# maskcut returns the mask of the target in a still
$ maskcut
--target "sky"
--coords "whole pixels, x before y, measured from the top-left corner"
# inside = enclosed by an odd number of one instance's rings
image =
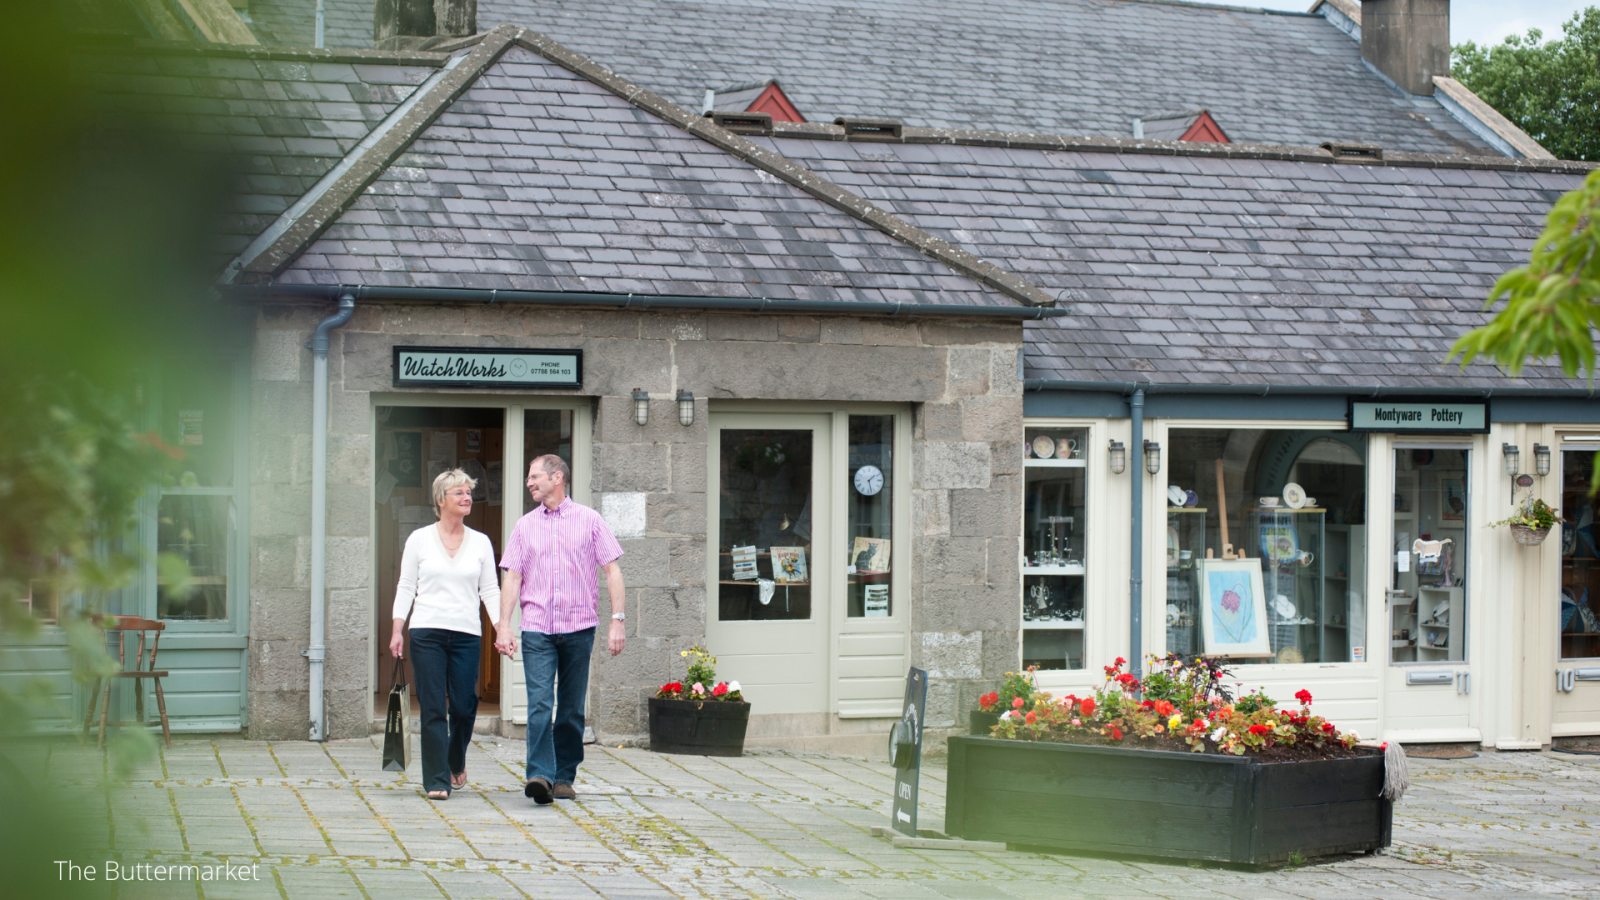
[[[1600,0],[1454,0],[1451,4],[1451,44],[1470,42],[1497,44],[1510,34],[1525,34],[1529,28],[1540,28],[1545,40],[1561,37],[1563,25],[1577,12],[1589,6],[1600,5]],[[1298,11],[1307,11],[1314,0],[1190,0],[1203,3],[1215,2],[1227,5]]]

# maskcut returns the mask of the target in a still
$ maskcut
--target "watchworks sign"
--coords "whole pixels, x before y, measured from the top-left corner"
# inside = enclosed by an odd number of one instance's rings
[[[1350,430],[1358,432],[1413,433],[1486,433],[1488,429],[1488,404],[1484,402],[1471,403],[1416,401],[1407,402],[1363,401],[1351,400],[1349,418]]]
[[[582,383],[582,350],[502,349],[483,350],[466,348],[410,347],[395,346],[394,351],[394,385],[398,387],[498,387],[578,388]]]

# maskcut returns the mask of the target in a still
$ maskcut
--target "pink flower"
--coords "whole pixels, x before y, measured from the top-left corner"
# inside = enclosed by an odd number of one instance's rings
[[[697,682],[692,685],[692,692],[695,694],[700,695],[705,693],[705,689],[702,683]]]
[[[1232,590],[1228,590],[1223,593],[1221,604],[1225,611],[1232,613],[1236,612],[1240,609],[1241,601],[1239,594]]]
[[[1014,709],[1019,709],[1023,707],[1025,701],[1020,697],[1014,697],[1012,705]]]

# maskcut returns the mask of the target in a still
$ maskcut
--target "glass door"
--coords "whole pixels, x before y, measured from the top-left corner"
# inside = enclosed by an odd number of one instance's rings
[[[1600,734],[1600,543],[1595,532],[1595,520],[1600,514],[1600,497],[1589,496],[1600,446],[1600,439],[1585,438],[1565,440],[1560,447],[1560,530],[1550,538],[1560,537],[1560,569],[1558,619],[1555,623],[1559,652],[1551,734],[1558,737]]]
[[[739,681],[744,692],[765,714],[826,713],[828,702],[828,628],[833,539],[829,539],[831,416],[723,413],[711,415],[709,443],[709,469],[717,483],[708,499],[711,536],[708,564],[707,646],[717,658],[720,678]],[[865,536],[854,561],[858,573],[888,571],[889,540]],[[862,590],[863,613],[870,597]]]
[[[1389,670],[1385,717],[1390,731],[1408,734],[1411,739],[1470,740],[1472,671],[1468,664],[1468,596],[1471,451],[1463,445],[1439,446],[1398,445],[1394,451],[1390,585],[1388,592]]]

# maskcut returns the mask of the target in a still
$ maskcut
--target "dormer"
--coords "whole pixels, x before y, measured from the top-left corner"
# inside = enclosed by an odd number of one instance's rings
[[[766,81],[718,91],[707,91],[705,111],[744,112],[758,112],[770,114],[773,122],[790,122],[799,123],[807,121],[787,97],[775,79],[770,79]]]

